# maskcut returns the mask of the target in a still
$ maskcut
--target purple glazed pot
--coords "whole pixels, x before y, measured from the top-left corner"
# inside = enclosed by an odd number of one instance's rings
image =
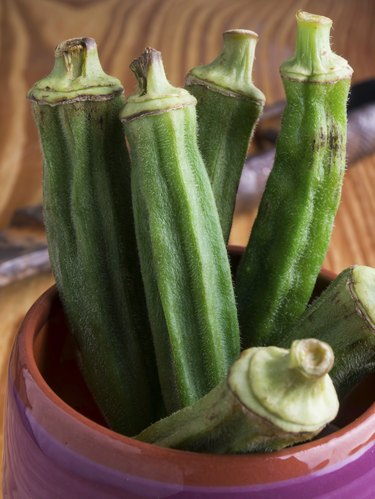
[[[202,454],[166,449],[136,441],[118,434],[106,428],[80,376],[74,360],[71,340],[56,289],[52,287],[36,302],[27,315],[18,335],[10,362],[6,412],[3,499],[91,499],[164,497],[195,498],[266,498],[291,499],[326,498],[375,498],[375,407],[373,392],[374,377],[367,379],[356,391],[343,409],[337,423],[341,428],[333,433],[306,444],[269,454],[225,456]]]

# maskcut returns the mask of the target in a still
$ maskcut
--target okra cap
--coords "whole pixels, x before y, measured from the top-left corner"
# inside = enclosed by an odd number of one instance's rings
[[[121,121],[128,121],[148,115],[158,114],[182,108],[191,105],[196,106],[196,99],[186,89],[175,87],[169,83],[166,76],[160,52],[148,46],[140,57],[136,59],[131,63],[130,68],[136,76],[138,87],[137,91],[129,96],[120,115]]]
[[[295,53],[293,57],[282,64],[280,68],[280,72],[283,78],[301,81],[306,81],[318,83],[334,83],[339,80],[346,79],[350,79],[353,71],[346,60],[332,51],[330,41],[330,32],[332,25],[332,20],[324,16],[316,15],[302,11],[298,11],[296,15],[297,25],[297,36]]]
[[[55,66],[49,75],[35,83],[28,93],[28,98],[40,104],[48,104],[52,106],[61,104],[87,100],[106,100],[123,93],[123,88],[120,81],[116,78],[108,75],[102,69],[98,55],[96,43],[93,38],[71,38],[59,44],[55,50]]]
[[[263,93],[253,84],[252,77],[253,64],[255,59],[255,50],[258,39],[258,34],[250,30],[238,29],[227,30],[223,34],[224,45],[222,51],[216,59],[208,65],[198,66],[192,69],[187,76],[186,81],[186,85],[202,85],[226,95],[234,95],[239,94],[260,102],[264,104],[265,98]]]
[[[257,347],[245,350],[231,368],[228,379],[229,388],[245,407],[259,416],[269,421],[283,431],[296,433],[315,432],[322,428],[337,415],[339,404],[336,392],[328,373],[332,367],[334,358],[333,351],[329,345],[316,339],[294,340],[290,350],[274,347]]]

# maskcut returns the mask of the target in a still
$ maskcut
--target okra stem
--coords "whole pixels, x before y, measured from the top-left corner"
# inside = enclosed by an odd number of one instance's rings
[[[332,53],[329,43],[330,19],[301,12],[297,12],[298,38],[295,56],[281,66],[281,74],[286,94],[287,104],[282,119],[281,130],[277,143],[274,165],[266,186],[246,250],[239,267],[236,283],[240,324],[245,346],[274,344],[278,345],[291,326],[305,310],[325,255],[330,238],[334,219],[340,199],[345,163],[346,135],[346,104],[352,71],[345,60]]]
[[[250,140],[264,105],[265,98],[261,91],[255,87],[252,81],[252,71],[258,35],[252,31],[236,29],[224,32],[224,47],[222,53],[210,64],[193,68],[186,77],[186,87],[197,99],[198,135],[199,144],[203,159],[206,166],[213,190],[225,241],[228,241],[232,222],[237,190]]]
[[[51,106],[87,101],[94,101],[111,100],[115,96],[123,94],[123,87],[118,79],[104,73],[99,60],[96,43],[94,39],[86,37],[69,39],[59,44],[55,50],[55,64],[51,73],[34,84],[28,95],[29,99],[40,105],[47,104]]]
[[[287,345],[292,338],[309,338],[313,337],[329,343],[335,353],[335,364],[331,372],[332,380],[341,399],[351,388],[367,374],[375,371],[375,269],[364,266],[354,266],[343,271],[313,303],[300,318],[293,328],[289,330],[283,339],[282,346]]]
[[[168,411],[172,412],[194,402],[224,379],[231,364],[239,353],[239,336],[236,309],[228,259],[213,195],[196,140],[195,98],[185,90],[174,87],[167,81],[159,52],[147,48],[140,58],[130,65],[138,80],[139,89],[137,93],[129,97],[122,114],[125,132],[130,148],[132,164],[132,190],[138,246],[163,395]]]
[[[318,83],[334,83],[340,80],[351,78],[352,70],[345,59],[334,53],[331,48],[330,39],[330,33],[332,26],[332,20],[324,16],[316,15],[301,11],[297,11],[296,18],[298,28],[297,35],[295,56],[283,63],[280,70],[283,77],[300,81],[306,81]]]
[[[231,368],[227,379],[221,383],[208,394],[193,405],[179,411],[149,427],[135,438],[165,447],[171,447],[188,450],[223,453],[261,452],[275,450],[312,438],[329,422],[336,416],[338,409],[338,400],[328,373],[333,363],[333,351],[327,344],[313,339],[293,341],[290,351],[274,347],[254,348],[244,351]]]
[[[118,115],[124,103],[123,88],[118,80],[105,74],[101,68],[94,39],[79,38],[66,41],[56,48],[55,65],[50,75],[36,83],[29,93],[40,138],[44,159],[43,179],[44,213],[51,263],[61,298],[77,343],[80,362],[85,379],[109,425],[118,432],[132,434],[139,431],[160,416],[157,411],[159,388],[151,334],[148,323],[146,305],[137,252],[130,192],[130,162],[125,146],[121,126]]]

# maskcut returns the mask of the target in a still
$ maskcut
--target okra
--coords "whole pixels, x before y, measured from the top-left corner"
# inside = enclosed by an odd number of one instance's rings
[[[211,187],[197,144],[195,107],[196,99],[183,89],[173,87],[166,79],[160,53],[149,48],[130,65],[138,81],[138,92],[128,98],[121,116],[130,150],[132,166],[131,172],[133,203],[138,245],[162,391],[167,411],[171,412],[193,403],[224,379],[230,366],[239,353],[239,330],[229,263]]]
[[[130,161],[124,142],[121,124],[118,115],[124,104],[123,88],[118,80],[104,73],[99,62],[95,41],[89,37],[66,40],[55,49],[55,65],[51,73],[33,86],[28,95],[33,102],[33,112],[39,132],[44,159],[43,183],[45,220],[50,258],[58,289],[76,341],[81,365],[85,379],[108,423],[115,431],[133,435],[156,419],[157,397],[160,393],[152,342],[152,335],[148,324],[145,298],[137,252],[130,191]]]
[[[310,297],[329,243],[334,219],[340,199],[345,163],[346,137],[346,105],[352,71],[346,61],[331,51],[330,37],[331,19],[299,11],[297,15],[298,32],[295,56],[281,65],[281,74],[286,94],[287,104],[283,114],[280,135],[277,142],[275,162],[266,186],[246,250],[239,267],[236,284],[240,325],[244,346],[278,344],[285,333],[304,311]]]
[[[236,29],[224,32],[224,45],[222,53],[210,64],[193,68],[186,77],[186,89],[197,98],[198,140],[203,159],[209,175],[215,198],[225,241],[228,242],[232,222],[237,190],[250,140],[264,105],[265,98],[262,92],[253,85],[252,78],[252,69],[258,35],[252,31]]]
[[[137,439],[164,447],[170,447],[187,450],[221,453],[236,453],[272,451],[313,438],[331,421],[335,418],[338,411],[338,399],[332,382],[328,374],[333,364],[333,353],[329,345],[314,339],[306,339],[292,342],[290,350],[273,347],[255,347],[244,351],[231,367],[228,378],[192,406],[183,409],[153,424],[138,435]]]
[[[365,375],[375,371],[375,269],[364,266],[355,266],[344,270],[314,302],[305,312],[297,322],[287,333],[283,339],[283,345],[287,345],[292,338],[308,338],[313,337],[326,342],[333,348],[335,355],[335,364],[330,374],[340,398],[344,397]]]

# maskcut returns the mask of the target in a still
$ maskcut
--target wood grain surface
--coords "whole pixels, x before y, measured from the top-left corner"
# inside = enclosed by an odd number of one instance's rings
[[[48,73],[52,69],[54,47],[62,40],[78,36],[90,36],[96,38],[104,70],[122,79],[127,94],[134,88],[134,80],[127,66],[147,46],[153,46],[162,52],[167,73],[172,84],[183,85],[185,75],[192,66],[209,62],[216,56],[222,45],[221,33],[228,28],[244,28],[256,31],[259,35],[254,72],[254,82],[264,91],[268,105],[284,97],[278,70],[280,63],[292,54],[296,32],[294,14],[299,9],[329,16],[334,21],[333,38],[333,49],[348,60],[354,69],[354,81],[375,77],[375,2],[370,0],[230,0],[71,0],[67,1],[47,0],[0,0],[0,227],[5,227],[16,207],[41,203],[41,161],[37,135],[32,119],[30,105],[25,98],[27,91],[35,81]],[[349,169],[346,175],[343,197],[325,266],[337,272],[354,262],[375,266],[375,156],[370,156]],[[246,243],[255,213],[251,210],[236,217],[231,239],[231,243]],[[0,368],[0,387],[4,387],[4,369]],[[7,348],[1,343],[3,360],[8,354]]]

